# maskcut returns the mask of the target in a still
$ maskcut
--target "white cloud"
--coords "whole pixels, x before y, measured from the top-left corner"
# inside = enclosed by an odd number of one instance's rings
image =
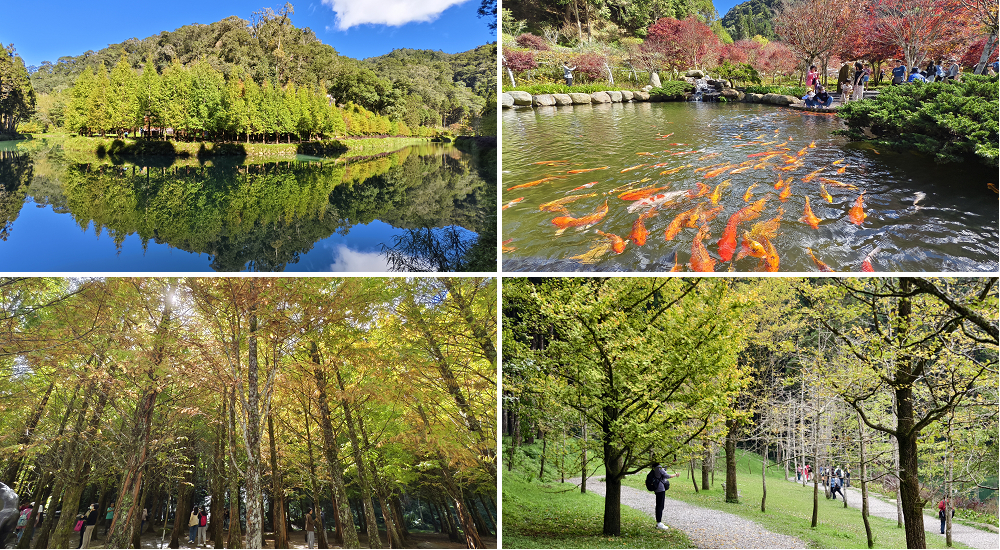
[[[350,272],[387,272],[389,267],[386,258],[381,252],[366,252],[354,251],[343,245],[338,245],[336,252],[336,260],[331,266],[331,271]]]
[[[346,30],[354,26],[364,24],[382,24],[392,26],[399,26],[412,22],[429,22],[437,18],[440,13],[452,6],[466,2],[468,0],[322,0],[325,5],[330,6],[337,15],[337,29]]]

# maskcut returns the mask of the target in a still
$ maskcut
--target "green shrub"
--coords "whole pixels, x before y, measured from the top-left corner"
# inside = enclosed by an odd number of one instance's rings
[[[998,166],[998,142],[1000,138],[998,119],[998,76],[966,75],[958,82],[917,83],[883,89],[878,96],[870,100],[849,103],[841,107],[837,114],[847,122],[848,129],[842,132],[854,140],[865,139],[863,129],[868,129],[875,137],[874,142],[899,150],[914,149],[933,156],[937,163],[960,162],[972,156],[989,165]]]
[[[592,93],[600,91],[607,91],[630,90],[639,89],[639,87],[629,86],[612,86],[605,84],[576,84],[572,86],[567,86],[564,84],[552,84],[542,83],[515,87],[504,86],[502,91],[525,91],[533,95],[563,93]]]
[[[649,92],[651,99],[662,101],[673,101],[685,99],[685,92],[694,92],[694,86],[686,81],[665,81],[660,88],[654,88]]]
[[[747,93],[763,94],[772,93],[797,97],[801,97],[805,95],[807,90],[805,87],[797,86],[762,85],[761,85],[752,85],[746,87],[744,91]]]

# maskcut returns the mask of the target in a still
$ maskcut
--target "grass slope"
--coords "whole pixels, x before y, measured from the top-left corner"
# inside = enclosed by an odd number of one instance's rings
[[[667,497],[698,506],[728,512],[756,522],[774,532],[797,537],[813,548],[868,548],[860,509],[844,508],[842,500],[827,500],[820,485],[818,504],[818,527],[810,528],[813,503],[813,487],[783,481],[784,467],[772,464],[768,469],[766,512],[760,512],[762,491],[761,482],[761,465],[759,455],[738,451],[737,484],[741,497],[739,504],[726,503],[722,484],[725,480],[725,464],[723,456],[717,461],[716,486],[696,494],[687,470],[676,470],[683,475],[672,482]],[[872,516],[870,520],[876,548],[906,548],[904,529],[897,528],[896,522]],[[644,473],[628,477],[623,484],[644,490]],[[932,535],[927,535],[927,548],[945,548],[944,538]],[[700,485],[700,471],[696,469],[695,473]],[[962,544],[955,543],[955,548],[965,548]]]

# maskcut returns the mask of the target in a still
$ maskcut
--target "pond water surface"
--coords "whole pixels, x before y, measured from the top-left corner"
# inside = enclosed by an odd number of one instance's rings
[[[819,269],[807,249],[821,262],[836,271],[860,271],[867,258],[874,271],[928,271],[995,272],[998,265],[998,197],[986,184],[997,182],[997,169],[974,163],[939,165],[917,154],[877,150],[870,144],[850,142],[832,132],[845,126],[836,117],[757,104],[637,103],[507,110],[503,114],[503,270],[508,271],[564,271],[587,270],[652,271],[688,270],[698,233],[717,271],[765,271],[769,264],[751,254],[738,258],[744,231],[752,231],[755,223],[780,220],[770,238],[780,271],[810,272]],[[662,197],[655,209],[618,195],[651,187]],[[728,226],[736,229],[736,253],[726,262],[720,248]],[[627,240],[642,213],[648,236],[642,247]],[[729,223],[736,212],[756,202],[760,216],[738,223]],[[850,214],[862,192],[863,223],[855,224]],[[807,199],[819,226],[813,229],[803,218]],[[623,251],[616,254],[612,238],[597,231],[627,239]],[[561,217],[584,225],[561,229],[552,220]],[[774,185],[793,177],[785,197]],[[680,218],[672,238],[667,240],[667,229]],[[545,205],[565,197],[569,203]],[[574,174],[570,171],[603,168]]]
[[[0,143],[0,267],[4,271],[88,272],[303,271],[366,271],[447,269],[462,261],[495,210],[495,187],[484,182],[466,154],[450,145],[430,144],[410,147],[388,155],[345,161],[302,156],[293,161],[236,164],[223,161],[172,160],[128,162],[65,151],[58,140],[41,139]]]

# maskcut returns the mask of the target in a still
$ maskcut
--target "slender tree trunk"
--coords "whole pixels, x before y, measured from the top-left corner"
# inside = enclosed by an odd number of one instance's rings
[[[322,550],[328,548],[329,546],[326,536],[326,529],[320,512],[319,485],[317,478],[312,444],[311,440],[310,419],[310,401],[308,397],[303,412],[306,433],[306,437],[308,457],[310,493],[315,514],[314,513],[319,546]]]
[[[588,439],[586,418],[581,412],[582,424],[582,437],[583,441],[581,451],[581,485],[580,487],[581,493],[586,493],[586,484],[588,475],[587,460],[587,443]]]
[[[813,497],[813,506],[811,527],[816,528],[818,524],[818,505],[819,471],[819,445],[818,441],[819,437],[820,415],[819,407],[817,405],[813,428],[813,486],[814,490]]]
[[[769,441],[765,434],[764,443],[761,463],[762,469],[761,475],[762,487],[761,512],[766,512],[766,502],[767,493],[766,474],[765,476],[768,459]]]
[[[710,478],[711,470],[710,466],[711,462],[711,445],[710,440],[706,439],[702,441],[703,449],[701,460],[701,474],[702,490],[710,490]]]
[[[211,523],[209,527],[215,549],[225,548],[223,537],[225,496],[225,488],[226,470],[225,466],[227,427],[227,402],[228,392],[223,390],[220,406],[220,414],[217,420],[215,445],[212,466],[212,504]]]
[[[275,548],[288,548],[288,540],[285,517],[284,513],[285,509],[285,502],[282,484],[282,471],[278,461],[274,431],[273,420],[273,410],[268,415],[268,426],[269,442],[271,461],[272,492],[275,503],[272,508],[275,539]]]
[[[739,423],[736,419],[726,419],[727,433],[725,442],[726,464],[727,475],[726,473],[725,501],[731,503],[739,503],[737,482],[736,465],[736,440]]]
[[[185,480],[178,484],[178,498],[173,528],[171,532],[170,539],[169,548],[176,549],[180,547],[180,538],[182,534],[188,533],[188,521],[192,507],[194,488],[192,483],[194,479],[193,467],[185,476]]]
[[[247,374],[246,423],[246,428],[244,436],[247,453],[246,477],[245,481],[247,522],[246,543],[248,548],[263,548],[262,525],[263,521],[262,500],[263,491],[260,441],[261,435],[259,399],[257,343],[257,334],[258,326],[255,303],[250,305]]]
[[[871,527],[869,520],[869,504],[867,482],[867,458],[866,454],[864,426],[859,414],[857,415],[859,430],[859,450],[860,448],[859,464],[861,480],[862,504],[862,519],[865,527],[868,549],[874,548],[874,542]]]
[[[240,512],[240,470],[237,464],[237,452],[235,428],[236,390],[234,386],[231,394],[230,392],[228,434],[228,440],[230,452],[229,499],[229,512],[230,516],[229,523],[227,547],[231,549],[236,548],[244,548],[244,542]]]
[[[698,493],[699,491],[694,469],[695,458],[692,456],[689,460],[689,473],[695,492]]]

